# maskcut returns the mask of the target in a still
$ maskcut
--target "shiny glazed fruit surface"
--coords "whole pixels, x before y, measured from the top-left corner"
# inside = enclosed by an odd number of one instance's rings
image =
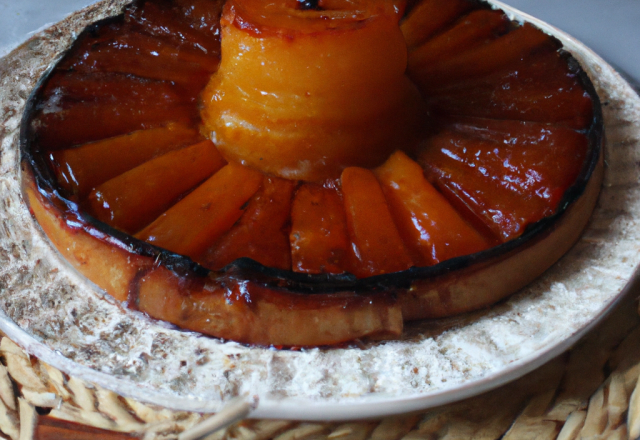
[[[359,338],[397,338],[405,320],[445,316],[490,305],[537,277],[570,247],[586,223],[600,187],[602,126],[598,99],[585,73],[558,41],[530,25],[511,22],[503,12],[471,0],[269,2],[246,0],[162,0],[134,2],[123,14],[88,27],[35,91],[23,123],[24,191],[36,219],[65,258],[101,288],[133,308],[191,330],[248,343],[294,346],[331,345]]]

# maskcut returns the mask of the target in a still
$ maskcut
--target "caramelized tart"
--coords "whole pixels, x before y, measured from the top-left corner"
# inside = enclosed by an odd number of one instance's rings
[[[587,76],[557,40],[530,25],[513,22],[501,11],[473,0],[335,0],[263,2],[259,0],[140,0],[127,7],[124,14],[93,24],[85,30],[32,94],[22,126],[23,189],[32,213],[57,250],[73,267],[126,306],[189,330],[245,343],[280,346],[325,346],[361,339],[388,339],[400,336],[404,321],[443,317],[489,306],[534,280],[575,244],[595,205],[602,179],[602,121],[599,100]]]

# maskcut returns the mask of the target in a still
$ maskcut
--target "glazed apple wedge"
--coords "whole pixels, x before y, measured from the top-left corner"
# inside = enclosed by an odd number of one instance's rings
[[[252,259],[266,266],[287,270],[291,268],[291,254],[288,231],[291,220],[291,207],[293,195],[296,188],[296,182],[273,177],[265,177],[260,188],[247,204],[245,211],[232,228],[218,240],[210,246],[201,259],[204,266],[215,270],[219,270],[236,260],[243,257]]]
[[[476,253],[491,247],[492,242],[472,226],[435,187],[428,182],[421,167],[402,152],[396,152],[382,166],[375,170],[377,176],[381,184],[396,224],[417,266],[430,266],[457,257]]]
[[[200,143],[164,154],[97,186],[87,197],[86,210],[97,219],[117,229],[133,234],[150,223],[169,208],[183,195],[224,166],[225,162],[210,141],[204,141]],[[154,198],[148,195],[154,193]]]
[[[195,142],[201,138],[194,128],[175,123],[170,123],[164,126],[153,129],[136,131],[128,134],[81,145],[73,148],[50,152],[49,158],[51,166],[58,182],[67,191],[82,198],[87,196],[95,187],[128,171],[147,162],[155,157]]]
[[[602,119],[597,95],[578,63],[551,37],[529,24],[512,21],[501,11],[477,1],[297,0],[138,0],[117,17],[89,26],[32,95],[23,130],[23,187],[34,216],[62,256],[89,279],[132,308],[185,329],[239,342],[283,347],[336,345],[357,339],[400,338],[405,321],[448,316],[492,305],[532,281],[562,256],[578,238],[596,202],[602,178]]]
[[[430,139],[419,152],[419,161],[423,164],[426,173],[447,194],[457,199],[465,206],[504,242],[521,235],[526,227],[555,212],[565,193],[582,169],[587,146],[587,138],[573,131],[568,135],[560,129],[538,126],[540,140],[533,145],[528,145],[524,139],[514,145],[507,143],[470,136],[459,132],[446,130]],[[523,124],[520,130],[521,134],[528,129],[536,130],[529,124]],[[546,160],[552,152],[556,155],[552,164]]]
[[[300,186],[296,192],[292,207],[291,216],[290,247],[291,245],[292,270],[300,273],[317,274],[339,274],[347,271],[351,263],[351,249],[347,227],[347,221],[341,194],[336,188],[326,187],[312,183],[305,183]]]
[[[247,202],[258,191],[263,180],[263,176],[255,171],[234,163],[230,163],[157,218],[135,236],[140,239],[177,253],[196,259],[206,250],[207,246],[217,240],[239,220],[243,213]]]

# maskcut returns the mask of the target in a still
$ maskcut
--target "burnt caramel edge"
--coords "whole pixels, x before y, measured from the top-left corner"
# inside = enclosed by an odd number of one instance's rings
[[[531,244],[545,231],[551,230],[570,206],[580,198],[600,159],[604,134],[602,107],[593,83],[574,57],[562,49],[562,43],[556,38],[549,35],[568,64],[570,71],[576,75],[582,87],[589,95],[593,104],[593,119],[588,129],[579,131],[587,135],[589,144],[588,154],[581,172],[573,185],[566,190],[557,210],[554,214],[528,226],[522,235],[510,241],[474,254],[453,258],[432,266],[411,268],[404,271],[358,279],[350,273],[335,275],[330,274],[314,275],[267,267],[249,258],[239,258],[218,272],[209,270],[189,258],[152,245],[113,228],[82,212],[77,204],[58,186],[43,154],[37,150],[36,136],[33,125],[45,86],[58,65],[76,48],[80,41],[94,33],[99,27],[124,20],[124,13],[91,24],[85,28],[71,46],[40,78],[29,97],[21,121],[20,140],[21,172],[33,174],[39,193],[51,204],[63,212],[66,221],[89,232],[96,231],[95,238],[104,234],[111,236],[110,243],[130,253],[153,259],[179,276],[193,278],[236,281],[247,280],[275,290],[314,295],[349,291],[364,295],[395,292],[409,289],[415,280],[432,279],[481,263],[485,263],[505,257],[517,248]],[[492,7],[483,2],[472,1],[482,7]]]

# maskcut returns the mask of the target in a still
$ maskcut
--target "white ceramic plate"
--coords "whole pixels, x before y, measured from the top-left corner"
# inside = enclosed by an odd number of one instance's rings
[[[31,218],[20,197],[18,135],[21,114],[31,88],[86,22],[116,11],[125,1],[101,2],[54,30],[43,33],[3,60],[0,96],[3,113],[0,154],[0,310],[0,329],[35,356],[69,374],[128,396],[174,409],[207,412],[216,411],[235,395],[248,393],[258,396],[261,402],[252,417],[317,420],[343,420],[383,416],[423,409],[472,396],[524,375],[571,346],[612,307],[631,278],[640,260],[640,170],[640,99],[609,65],[580,43],[560,31],[498,2],[493,2],[518,19],[529,21],[560,39],[591,76],[603,104],[607,137],[605,184],[591,223],[579,243],[543,276],[505,302],[488,310],[455,318],[409,325],[402,340],[353,348],[326,350],[278,351],[216,340],[176,329],[122,308],[74,271],[61,259]]]

